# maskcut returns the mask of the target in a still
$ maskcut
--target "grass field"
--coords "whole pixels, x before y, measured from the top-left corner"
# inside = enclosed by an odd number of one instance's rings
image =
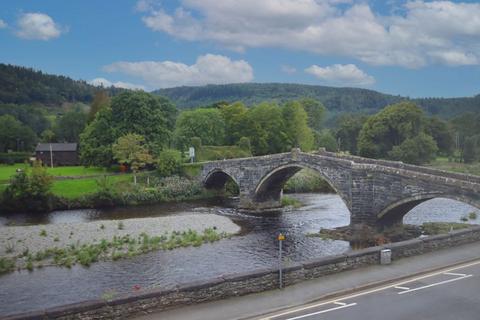
[[[480,163],[477,162],[469,164],[449,161],[449,159],[444,157],[439,157],[428,165],[434,168],[449,171],[469,174],[476,175],[480,175]]]
[[[97,181],[98,178],[88,178],[84,179],[58,180],[53,182],[52,192],[56,195],[70,199],[74,199],[79,197],[85,195],[91,194],[97,192],[99,188]],[[115,184],[125,182],[131,182],[133,178],[131,174],[125,174],[123,175],[110,176],[106,178],[111,182]]]
[[[105,168],[95,167],[71,166],[65,166],[63,167],[46,168],[48,173],[54,176],[89,176],[100,175],[109,171]],[[11,176],[15,174],[17,168],[24,169],[28,166],[24,164],[16,164],[14,165],[0,165],[0,181],[5,181],[9,180]]]

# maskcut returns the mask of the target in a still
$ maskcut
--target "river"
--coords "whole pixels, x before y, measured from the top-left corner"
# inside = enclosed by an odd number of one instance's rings
[[[0,276],[0,316],[99,298],[106,295],[112,295],[131,292],[134,286],[139,286],[143,289],[156,287],[167,288],[197,280],[228,274],[275,266],[277,262],[277,248],[276,235],[281,232],[286,234],[284,250],[286,264],[324,256],[342,253],[351,249],[349,242],[332,240],[323,240],[317,237],[306,237],[307,233],[316,232],[321,228],[331,228],[348,225],[350,221],[350,213],[339,196],[331,194],[298,194],[294,196],[306,204],[302,208],[265,215],[254,215],[242,213],[234,209],[235,200],[211,200],[103,210],[81,210],[59,211],[46,214],[27,214],[4,217],[0,218],[0,233],[2,225],[47,224],[112,219],[120,219],[197,213],[198,214],[212,213],[230,217],[243,228],[240,235],[196,248],[181,248],[170,251],[159,251],[113,262],[98,262],[89,267],[74,266],[70,269],[58,267],[46,267],[30,271],[18,271]],[[466,204],[446,199],[433,199],[418,206],[405,216],[404,223],[420,224],[426,221],[444,221],[459,222],[461,217],[478,210]],[[474,220],[469,223],[479,223]]]

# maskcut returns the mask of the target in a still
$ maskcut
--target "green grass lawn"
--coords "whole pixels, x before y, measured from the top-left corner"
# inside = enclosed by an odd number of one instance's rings
[[[85,195],[97,192],[99,188],[97,181],[97,178],[87,178],[85,179],[80,179],[60,180],[54,181],[52,191],[55,195],[63,197],[70,199],[74,199],[79,197]],[[123,182],[129,182],[133,181],[132,174],[123,174],[125,175],[110,176],[106,178],[114,184],[119,184]]]
[[[449,161],[449,159],[445,157],[439,157],[432,162],[428,166],[447,171],[470,174],[475,175],[480,175],[480,163],[477,162],[469,164],[458,162]]]
[[[70,166],[66,166],[62,167],[47,168],[48,173],[54,176],[91,176],[100,175],[109,172],[108,169],[99,167]],[[25,169],[28,166],[24,164],[16,164],[14,165],[0,165],[0,181],[5,181],[9,180],[11,176],[15,174],[17,168]]]

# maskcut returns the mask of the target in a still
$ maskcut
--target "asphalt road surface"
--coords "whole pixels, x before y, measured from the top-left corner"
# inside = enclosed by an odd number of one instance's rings
[[[256,319],[269,320],[312,320],[316,319],[329,320],[345,320],[349,319],[362,320],[403,320],[407,319],[416,320],[430,319],[439,320],[480,320],[480,261],[471,263],[385,286],[371,289],[346,296],[342,296],[335,299],[296,307],[288,310],[279,311]]]

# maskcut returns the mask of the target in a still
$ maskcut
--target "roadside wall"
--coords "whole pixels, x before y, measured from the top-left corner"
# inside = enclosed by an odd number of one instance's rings
[[[135,315],[198,303],[264,291],[278,288],[278,270],[272,269],[266,269],[242,274],[227,275],[199,282],[193,283],[170,290],[159,289],[118,298],[109,301],[101,300],[95,300],[12,316],[3,319],[125,319]],[[284,269],[284,282],[286,286],[310,279],[316,278],[341,271],[354,269],[370,265],[379,264],[380,250],[385,249],[391,249],[393,260],[469,243],[480,240],[480,225],[471,228],[452,232],[448,234],[410,240],[346,253],[339,255],[316,259],[292,265]]]

